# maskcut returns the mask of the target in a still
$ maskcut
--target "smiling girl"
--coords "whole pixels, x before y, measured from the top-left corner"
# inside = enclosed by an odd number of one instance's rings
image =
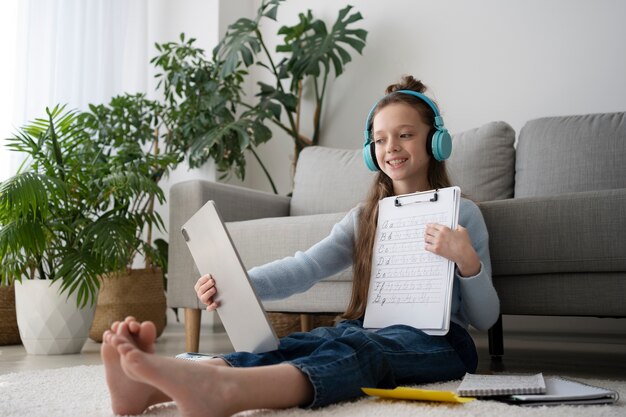
[[[351,210],[332,230],[330,235],[306,251],[250,270],[249,276],[259,296],[264,300],[282,298],[305,291],[318,281],[352,265],[354,274],[351,299],[342,321],[333,327],[318,328],[306,333],[295,333],[281,339],[279,348],[275,351],[258,354],[237,352],[202,362],[188,362],[154,355],[154,329],[150,322],[138,323],[132,318],[115,324],[105,333],[102,353],[114,412],[122,414],[139,414],[154,403],[175,400],[183,416],[224,416],[248,409],[302,407],[318,407],[363,396],[361,387],[391,388],[401,385],[460,379],[466,372],[475,372],[477,364],[477,352],[468,331],[469,324],[480,330],[487,330],[499,316],[499,300],[492,284],[487,229],[478,207],[472,201],[461,199],[459,225],[455,230],[438,224],[427,225],[424,236],[425,249],[455,262],[450,330],[445,336],[431,336],[418,329],[403,325],[395,325],[380,329],[365,329],[363,323],[371,270],[371,260],[378,215],[378,201],[385,197],[451,186],[444,163],[450,152],[450,140],[436,105],[422,93],[427,89],[421,82],[407,75],[398,83],[388,87],[385,96],[374,105],[367,119],[364,154],[367,167],[378,172],[367,200]],[[198,279],[194,289],[209,311],[218,308],[216,281],[207,275]]]

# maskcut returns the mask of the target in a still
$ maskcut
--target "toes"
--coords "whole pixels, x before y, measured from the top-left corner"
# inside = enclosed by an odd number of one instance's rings
[[[140,324],[140,328],[137,334],[136,340],[137,344],[140,349],[149,353],[155,353],[154,345],[156,338],[156,328],[153,322],[149,321],[145,321]]]
[[[130,321],[132,322],[128,322],[128,328],[131,333],[135,335],[136,335],[140,332],[141,326],[141,325],[139,322],[135,321]]]
[[[119,335],[125,332],[127,328],[127,326],[125,322],[121,322],[116,326],[115,333],[115,334]]]
[[[119,336],[123,336],[124,338],[131,339],[131,334],[129,330],[128,324],[125,322],[123,322],[118,325],[116,333]]]
[[[114,346],[115,344],[117,350],[120,355],[125,355],[131,351],[135,349],[135,347],[130,343],[120,338],[116,337],[115,339],[114,337]]]
[[[154,323],[150,321],[146,321],[146,322],[141,323],[141,331],[142,339],[151,339],[152,341],[156,339],[156,334],[157,332],[156,327]]]
[[[110,329],[112,332],[117,332],[117,329],[120,323],[120,321],[114,321],[111,326]]]

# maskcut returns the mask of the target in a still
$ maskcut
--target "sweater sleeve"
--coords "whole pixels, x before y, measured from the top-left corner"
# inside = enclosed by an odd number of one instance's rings
[[[467,229],[472,240],[472,244],[481,261],[481,267],[479,273],[470,277],[461,277],[457,268],[455,272],[455,279],[459,282],[461,303],[460,314],[464,320],[479,330],[487,330],[497,321],[500,310],[499,298],[492,283],[488,233],[482,214],[479,209],[473,202],[463,199],[462,204],[459,223]]]
[[[356,223],[358,216],[358,208],[354,208],[339,222],[334,225],[329,235],[304,252],[300,251],[296,252],[294,256],[289,256],[249,270],[248,273],[251,281],[260,298],[264,301],[285,298],[296,293],[304,292],[310,288],[317,282],[322,279],[344,270],[352,264],[352,260]]]

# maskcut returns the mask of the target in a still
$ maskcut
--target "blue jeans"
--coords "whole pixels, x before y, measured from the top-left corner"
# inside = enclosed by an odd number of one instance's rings
[[[321,327],[305,333],[294,333],[281,339],[278,350],[259,354],[240,352],[224,355],[223,359],[233,367],[243,367],[264,366],[285,363],[293,365],[308,377],[314,390],[314,400],[308,407],[318,407],[363,396],[362,387],[393,388],[400,385],[415,384],[459,379],[467,372],[474,373],[477,366],[477,353],[471,335],[462,327],[452,322],[448,334],[444,336],[431,336],[410,326],[396,325],[377,330],[365,330],[361,320],[342,321],[334,327]]]

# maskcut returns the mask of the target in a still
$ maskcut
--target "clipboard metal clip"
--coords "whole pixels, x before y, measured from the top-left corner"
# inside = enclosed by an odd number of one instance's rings
[[[418,203],[437,202],[438,200],[438,189],[434,190],[417,193],[400,195],[395,198],[394,203],[395,207],[400,207],[406,205]],[[431,193],[434,195],[430,199],[424,200],[416,200],[404,203],[400,202],[402,198],[415,197],[424,194],[429,194]]]

